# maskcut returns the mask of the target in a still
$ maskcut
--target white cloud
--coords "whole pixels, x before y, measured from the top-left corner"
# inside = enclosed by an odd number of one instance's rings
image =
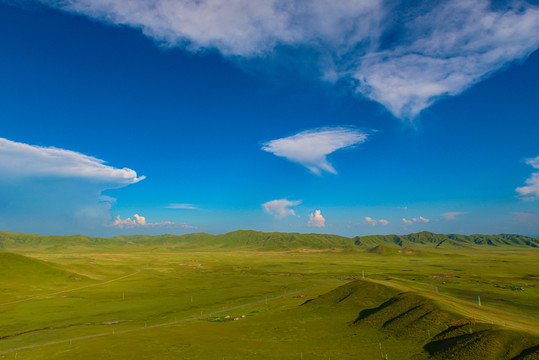
[[[315,174],[320,175],[323,170],[334,174],[338,173],[327,160],[327,155],[341,149],[365,142],[368,135],[360,130],[344,127],[327,127],[304,131],[292,136],[270,141],[262,145],[262,150],[266,151],[300,164],[306,167]]]
[[[351,77],[358,80],[358,90],[364,95],[384,105],[395,115],[402,118],[412,118],[443,95],[456,95],[517,59],[524,59],[539,46],[539,8],[520,1],[512,8],[493,10],[489,0],[455,0],[441,2],[427,13],[414,18],[405,24],[403,36],[406,40],[392,48],[367,54],[359,60],[359,66],[352,70]]]
[[[367,223],[373,226],[376,226],[378,222],[375,220],[369,217],[366,217],[364,218]]]
[[[454,211],[452,212],[447,212],[442,214],[442,217],[444,217],[444,219],[448,221],[452,221],[456,219],[457,216],[467,214],[467,212],[464,212]]]
[[[309,214],[309,217],[308,226],[315,227],[325,227],[325,219],[322,215],[320,210],[315,210],[314,215],[313,213]]]
[[[148,223],[145,217],[134,213],[134,219],[129,218],[125,219],[121,219],[119,215],[116,216],[113,222],[108,225],[108,226],[117,228],[121,229],[125,228],[142,227],[153,227],[151,228],[160,227],[173,227],[190,228],[194,227],[186,223],[175,223],[168,221],[152,223]]]
[[[167,206],[165,206],[165,208],[172,209],[176,209],[195,210],[200,210],[198,207],[192,204],[184,203],[172,203]]]
[[[531,174],[531,178],[525,179],[526,186],[516,188],[516,192],[519,194],[518,196],[525,199],[535,199],[539,198],[539,171]],[[531,165],[535,169],[539,169],[539,156],[535,158],[531,158],[526,160],[526,164]]]
[[[430,221],[430,219],[425,218],[421,216],[417,217],[419,218],[413,218],[410,220],[409,220],[405,218],[402,219],[402,222],[406,224],[411,224],[420,222],[425,223],[431,222]]]
[[[273,52],[307,49],[311,58],[319,65],[322,78],[330,81],[345,80],[354,86],[357,92],[382,104],[398,118],[412,118],[442,96],[459,94],[465,90],[516,60],[523,60],[539,46],[539,6],[523,1],[516,1],[494,6],[490,0],[422,1],[418,2],[371,0],[317,0],[311,1],[283,0],[152,0],[40,0],[45,4],[71,12],[82,14],[108,23],[126,25],[138,29],[162,46],[179,46],[193,52],[215,48],[230,59],[263,57]]]
[[[376,220],[370,217],[365,217],[364,219],[366,223],[372,226],[375,226],[379,224],[384,225],[384,226],[389,224],[389,221],[382,219]]]
[[[143,176],[138,177],[135,171],[126,168],[120,169],[108,165],[102,160],[76,152],[52,147],[41,147],[12,141],[0,138],[0,205],[0,227],[6,230],[62,234],[85,231],[87,234],[100,229],[111,220],[110,208],[116,200],[112,197],[102,194],[104,190],[119,188],[144,180]]]
[[[76,152],[52,147],[42,147],[20,143],[0,138],[0,171],[2,175],[12,178],[77,178],[107,184],[107,188],[113,188],[122,187],[143,180],[145,176],[137,177],[136,171],[126,168],[120,169],[109,166],[102,160]]]
[[[261,204],[265,212],[278,218],[282,218],[286,216],[291,215],[295,216],[296,215],[293,209],[291,209],[288,207],[296,206],[302,203],[300,200],[296,201],[290,201],[286,199],[282,199],[278,200],[274,200]]]

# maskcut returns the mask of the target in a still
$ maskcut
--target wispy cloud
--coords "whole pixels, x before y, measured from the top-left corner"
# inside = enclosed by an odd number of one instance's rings
[[[195,52],[207,49],[216,49],[231,59],[261,57],[281,50],[310,49],[309,56],[319,65],[322,78],[331,81],[344,80],[364,96],[380,103],[399,118],[412,118],[443,96],[459,94],[465,90],[516,60],[523,60],[539,46],[539,7],[526,1],[504,2],[495,6],[488,0],[421,1],[417,2],[372,0],[366,1],[343,0],[291,1],[272,0],[264,1],[238,0],[225,2],[220,0],[152,0],[40,0],[44,4],[71,12],[82,14],[107,23],[126,25],[139,29],[162,46],[181,47]]]
[[[129,217],[125,219],[121,219],[121,218],[118,214],[112,223],[108,224],[108,226],[117,228],[122,229],[126,228],[143,227],[153,227],[151,228],[160,227],[170,227],[192,228],[194,227],[186,223],[176,223],[168,221],[151,223],[152,222],[147,222],[145,217],[134,213],[133,220]]]
[[[364,220],[366,223],[372,226],[376,226],[379,224],[384,225],[384,226],[389,224],[389,221],[384,219],[382,219],[376,220],[370,217],[365,217]]]
[[[450,221],[452,221],[456,219],[456,217],[462,215],[467,214],[467,212],[464,212],[454,211],[452,212],[447,212],[442,214],[442,216],[445,220]]]
[[[0,138],[0,203],[10,206],[0,206],[0,228],[16,230],[24,227],[27,231],[61,233],[84,230],[90,232],[111,221],[110,209],[116,199],[101,193],[106,190],[124,187],[142,180],[145,176],[138,176],[134,170],[106,165],[104,161],[78,152],[52,147],[43,147],[16,142]]]
[[[200,210],[200,208],[192,204],[184,203],[172,203],[164,207],[170,209],[176,209],[195,210]]]
[[[516,188],[516,191],[522,199],[535,199],[539,198],[539,171],[538,171],[531,174],[530,178],[525,180],[526,186]],[[535,158],[531,158],[526,160],[526,164],[531,165],[535,169],[539,169],[539,156]]]
[[[325,227],[325,219],[322,215],[320,210],[315,210],[315,212],[310,214],[309,213],[309,217],[308,226],[315,227]]]
[[[320,175],[323,170],[334,174],[338,173],[327,160],[328,155],[340,149],[347,148],[365,142],[368,136],[367,133],[354,128],[342,127],[326,127],[301,132],[295,135],[279,139],[273,140],[263,144],[262,150],[266,151],[300,164],[306,167],[315,174]]]
[[[296,215],[294,210],[289,207],[300,205],[301,201],[300,200],[294,201],[290,201],[286,199],[280,199],[278,200],[274,200],[266,202],[262,206],[265,212],[278,218],[282,218],[286,216],[291,215],[295,216]]]
[[[419,218],[413,218],[410,220],[409,220],[405,218],[402,219],[402,222],[406,224],[421,223],[429,223],[430,221],[430,219],[425,218],[421,216],[417,217]]]

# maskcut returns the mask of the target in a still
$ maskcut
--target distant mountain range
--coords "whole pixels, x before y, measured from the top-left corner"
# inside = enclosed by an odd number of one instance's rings
[[[183,235],[129,235],[109,238],[91,237],[81,235],[65,236],[51,236],[6,232],[0,231],[0,250],[8,251],[13,250],[80,251],[95,248],[147,248],[190,249],[205,248],[220,249],[241,248],[259,250],[329,249],[368,249],[378,246],[412,249],[441,249],[474,248],[492,249],[503,248],[539,248],[539,239],[515,234],[483,235],[435,234],[427,231],[405,235],[380,235],[358,236],[351,238],[326,234],[310,234],[273,232],[269,233],[249,230],[240,230],[220,235],[213,235],[205,233],[195,233]]]

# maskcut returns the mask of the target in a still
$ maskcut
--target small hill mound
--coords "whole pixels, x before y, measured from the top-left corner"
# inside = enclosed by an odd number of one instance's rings
[[[394,255],[420,255],[421,251],[419,250],[407,248],[396,248],[388,246],[382,245],[377,245],[377,246],[367,249],[366,252],[385,256]]]
[[[373,339],[391,339],[410,349],[405,359],[422,360],[426,359],[443,360],[448,359],[459,360],[482,359],[526,360],[539,359],[539,338],[519,331],[487,323],[478,322],[461,314],[445,310],[437,301],[414,292],[403,292],[376,282],[356,280],[339,287],[314,299],[309,300],[301,305],[302,313],[305,318],[316,317],[333,324],[333,331],[342,331],[343,336],[361,336],[363,341],[365,334],[371,334]],[[347,321],[347,317],[354,313],[358,316]],[[336,318],[340,325],[335,325]]]
[[[397,337],[413,338],[418,337],[425,337],[426,330],[429,329],[434,333],[435,330],[442,331],[447,323],[453,321],[455,317],[450,313],[440,310],[438,306],[431,300],[421,296],[411,293],[403,293],[391,298],[375,308],[363,310],[355,320],[353,324],[366,324],[375,325],[386,331],[390,332]]]
[[[372,306],[373,304],[377,304],[386,299],[397,294],[397,291],[389,287],[363,280],[356,280],[337,288],[312,300],[308,300],[304,305],[313,306],[318,306],[331,307],[335,306],[344,307],[359,307]]]
[[[389,336],[404,340],[418,341],[427,338],[427,342],[423,348],[428,354],[430,359],[440,360],[445,359],[465,360],[470,359],[539,359],[539,339],[530,335],[513,330],[505,329],[495,325],[477,322],[454,313],[444,310],[433,300],[411,292],[405,292],[392,297],[375,307],[362,310],[354,321],[352,326],[358,326],[376,329],[385,333]],[[424,359],[424,353],[418,353],[416,359]]]
[[[489,324],[479,323],[475,323],[468,321],[460,321],[455,325],[436,335],[423,348],[428,352],[432,359],[438,360],[449,359],[506,359],[517,360],[526,359],[530,360],[535,359],[539,359],[539,345],[537,340],[519,332],[497,328]]]
[[[381,245],[377,245],[377,246],[367,249],[366,252],[381,255],[388,255],[396,253],[396,249]]]

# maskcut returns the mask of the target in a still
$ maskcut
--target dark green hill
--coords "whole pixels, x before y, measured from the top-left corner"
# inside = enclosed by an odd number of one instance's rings
[[[149,235],[133,235],[108,238],[90,237],[82,235],[64,236],[50,236],[5,232],[0,232],[0,249],[11,251],[82,251],[94,249],[141,248],[193,249],[200,248],[222,249],[241,248],[259,250],[329,249],[362,249],[381,254],[394,254],[396,249],[402,249],[401,253],[415,253],[409,249],[443,249],[486,248],[491,249],[512,247],[519,248],[539,248],[539,238],[533,238],[520,235],[505,234],[495,235],[480,235],[436,234],[428,232],[413,233],[406,235],[373,235],[350,238],[327,234],[311,234],[273,232],[269,233],[249,230],[240,230],[224,234],[214,235],[203,233],[196,233],[181,235],[174,235],[168,234],[153,236]]]
[[[306,315],[313,311],[319,317],[329,319],[337,313],[347,309],[356,309],[356,318],[347,321],[350,332],[343,336],[355,336],[354,328],[377,332],[384,339],[395,339],[410,348],[409,359],[453,359],[457,360],[480,359],[503,359],[510,360],[539,358],[539,338],[532,335],[488,323],[479,322],[464,315],[445,310],[436,301],[413,292],[399,292],[392,288],[374,282],[355,280],[307,302],[300,306]]]
[[[486,235],[476,234],[472,235],[446,234],[436,234],[426,231],[404,235],[382,235],[356,236],[353,243],[357,246],[373,247],[377,245],[397,246],[403,248],[464,248],[485,247],[489,248],[502,247],[524,247],[539,248],[539,238],[533,238],[525,236],[512,234]]]

